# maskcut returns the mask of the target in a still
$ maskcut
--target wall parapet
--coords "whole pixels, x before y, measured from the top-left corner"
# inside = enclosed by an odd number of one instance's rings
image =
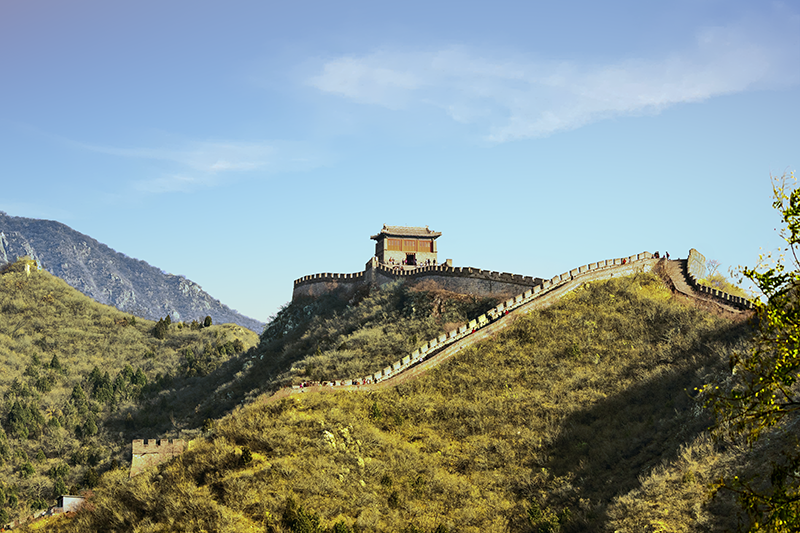
[[[471,267],[455,267],[444,264],[424,266],[411,269],[406,269],[391,267],[384,264],[378,264],[376,270],[384,275],[401,279],[424,277],[430,275],[439,275],[457,277],[466,277],[494,281],[499,281],[524,285],[532,285],[541,281],[541,278],[503,272],[485,270]]]
[[[292,296],[306,292],[298,289],[310,286],[315,286],[319,288],[317,294],[327,292],[335,287],[377,282],[376,275],[384,279],[395,280],[414,280],[434,276],[489,281],[524,287],[531,287],[542,282],[541,278],[510,273],[485,270],[471,267],[455,267],[445,264],[422,266],[411,269],[406,267],[392,266],[380,263],[373,257],[367,264],[364,271],[349,274],[339,273],[321,273],[304,276],[295,280],[293,284],[294,292]],[[321,284],[333,284],[326,288]]]
[[[295,280],[294,281],[294,287],[308,283],[318,282],[345,281],[358,282],[363,281],[365,275],[365,271],[349,274],[333,273],[322,273],[304,276]]]
[[[687,278],[692,289],[730,306],[745,310],[753,309],[753,304],[751,300],[741,297],[732,295],[723,291],[699,283],[697,276],[699,272],[705,273],[705,257],[692,247],[687,260]]]
[[[563,273],[548,280],[537,278],[464,267],[451,267],[444,265],[424,267],[410,271],[400,271],[374,263],[367,265],[383,272],[394,272],[398,278],[407,278],[426,273],[444,273],[456,276],[481,276],[481,278],[507,282],[512,280],[519,281],[521,285],[533,285],[515,296],[507,299],[480,316],[450,331],[429,340],[401,359],[370,375],[355,379],[339,380],[342,386],[370,385],[382,382],[399,374],[439,352],[450,345],[503,317],[510,312],[535,300],[546,296],[570,282],[584,278],[588,281],[593,279],[604,270],[610,278],[620,270],[624,271],[645,264],[651,267],[655,255],[647,251],[629,256],[610,259],[590,263]],[[290,393],[303,392],[303,387],[292,387]]]
[[[185,448],[186,444],[183,439],[134,439],[132,442],[132,454],[163,453],[182,453]]]
[[[450,275],[458,277],[477,277],[488,280],[517,283],[521,285],[529,285],[524,291],[506,300],[474,319],[423,343],[409,354],[382,369],[362,378],[348,379],[327,383],[330,387],[348,387],[381,383],[400,374],[436,354],[452,344],[491,324],[519,308],[540,299],[545,299],[558,291],[571,290],[568,284],[574,281],[590,281],[612,277],[618,274],[624,275],[638,271],[651,269],[660,258],[651,253],[643,252],[629,256],[603,260],[586,264],[548,279],[544,279],[465,267],[453,267],[446,265],[427,266],[412,270],[399,270],[379,264],[373,259],[367,266],[366,273],[373,269],[384,275],[391,274],[397,279],[407,279],[425,275]],[[699,293],[710,296],[728,305],[744,310],[752,309],[753,305],[751,301],[699,284],[695,276],[687,270],[687,276],[691,287]],[[330,274],[303,277],[294,284],[320,279],[341,280]],[[304,387],[292,386],[288,394],[303,392]],[[363,277],[368,277],[362,272]]]

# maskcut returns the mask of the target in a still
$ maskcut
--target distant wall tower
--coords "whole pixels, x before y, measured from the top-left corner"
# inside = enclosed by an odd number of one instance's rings
[[[437,264],[437,250],[436,239],[441,236],[441,232],[436,232],[424,227],[388,226],[384,224],[382,230],[370,238],[376,241],[376,247],[375,256],[381,264],[390,264],[416,266],[424,266],[428,261],[430,265]]]
[[[181,439],[168,440],[166,439],[137,439],[132,441],[132,459],[130,477],[133,477],[146,469],[168,461],[184,452],[186,445],[185,441]]]

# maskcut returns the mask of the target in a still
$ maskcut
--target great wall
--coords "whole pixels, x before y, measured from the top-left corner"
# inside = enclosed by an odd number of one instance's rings
[[[147,468],[160,464],[182,454],[186,448],[186,442],[181,439],[137,439],[132,441],[132,457],[130,473],[130,477],[134,477]]]
[[[371,260],[363,272],[352,274],[321,274],[306,276],[295,281],[294,298],[319,295],[342,288],[345,295],[365,283],[383,284],[399,279],[414,280],[429,279],[448,288],[468,292],[474,290],[483,294],[506,292],[511,286],[525,289],[475,319],[425,342],[411,353],[372,375],[300,386],[285,387],[268,396],[263,395],[261,401],[272,402],[297,394],[345,391],[367,391],[390,387],[416,377],[441,364],[468,346],[491,337],[511,324],[516,317],[533,310],[545,308],[585,283],[653,271],[658,273],[678,295],[729,314],[737,315],[753,310],[752,302],[700,284],[705,271],[705,257],[692,248],[687,259],[669,260],[648,252],[590,263],[548,279],[536,278],[469,268],[455,268],[449,265],[426,266],[410,270],[392,269]],[[139,440],[132,441],[131,478],[150,466],[163,463],[180,454],[186,449],[187,443],[181,440]]]
[[[342,274],[328,273],[305,276],[294,281],[293,301],[305,296],[316,297],[337,290],[352,292],[364,284],[380,285],[400,279],[412,281],[424,279],[433,281],[441,288],[458,292],[480,295],[509,293],[515,294],[524,289],[532,289],[543,282],[541,278],[466,267],[453,267],[448,264],[425,266],[409,269],[402,269],[383,264],[374,257],[367,263],[364,271],[350,274]]]
[[[584,283],[655,270],[659,266],[658,273],[669,281],[674,291],[686,298],[712,306],[730,314],[738,314],[751,310],[753,306],[749,300],[702,285],[698,281],[705,271],[705,257],[692,248],[686,260],[671,260],[646,252],[630,256],[589,263],[547,280],[525,276],[494,272],[470,268],[454,268],[449,265],[429,266],[408,270],[397,270],[378,263],[375,258],[368,262],[365,271],[353,274],[319,274],[295,279],[293,299],[305,296],[317,296],[335,290],[351,291],[365,283],[381,284],[398,279],[418,280],[424,278],[440,283],[448,279],[443,288],[472,292],[464,289],[477,288],[476,293],[481,294],[504,291],[511,287],[530,287],[473,320],[424,343],[411,353],[372,375],[303,386],[295,385],[281,389],[265,400],[272,401],[295,394],[315,392],[372,390],[392,386],[406,379],[412,378],[440,364],[465,347],[487,338],[509,325],[514,318],[522,313],[546,307]]]

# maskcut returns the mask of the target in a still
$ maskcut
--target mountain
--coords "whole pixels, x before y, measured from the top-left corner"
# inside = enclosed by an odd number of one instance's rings
[[[209,392],[208,377],[231,366],[240,369],[249,350],[257,344],[258,336],[247,328],[228,323],[205,326],[201,324],[169,323],[156,335],[156,324],[94,301],[45,270],[37,270],[34,261],[25,258],[0,268],[0,530],[11,520],[23,519],[33,512],[51,506],[57,496],[93,486],[95,473],[107,470],[129,450],[131,439],[155,437],[169,431],[173,437],[184,428],[200,426],[206,413],[195,409],[200,391]],[[185,390],[197,391],[193,397]],[[169,394],[181,392],[180,398]]]
[[[422,533],[509,531],[527,532],[646,531],[728,532],[750,523],[728,491],[711,494],[709,487],[719,477],[763,472],[774,453],[744,453],[736,447],[716,446],[707,433],[712,414],[688,392],[716,377],[729,375],[729,354],[748,349],[752,332],[746,321],[734,321],[686,304],[659,278],[649,273],[584,284],[548,307],[509,317],[505,328],[458,351],[437,366],[393,386],[340,390],[330,387],[298,387],[291,396],[261,397],[208,424],[181,458],[130,478],[128,468],[105,470],[85,511],[47,523],[47,531],[249,531],[351,533],[359,531]],[[230,396],[237,403],[255,384],[339,379],[370,372],[414,344],[408,337],[426,338],[485,311],[485,302],[457,298],[438,290],[421,290],[401,281],[373,289],[349,305],[333,298],[291,303],[273,320],[234,378],[220,385],[204,382],[207,397],[216,406]],[[180,396],[160,395],[170,410]],[[141,410],[131,422],[140,424]]]
[[[263,323],[236,312],[209,295],[196,283],[182,276],[167,274],[143,261],[131,258],[59,222],[10,216],[0,210],[0,267],[25,255],[37,260],[43,268],[98,302],[116,307],[122,311],[153,320],[169,315],[175,321],[189,321],[211,316],[214,323],[235,323],[258,333],[263,330]]]

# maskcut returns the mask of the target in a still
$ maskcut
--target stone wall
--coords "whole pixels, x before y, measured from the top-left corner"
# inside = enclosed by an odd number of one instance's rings
[[[182,454],[186,447],[185,441],[181,439],[137,439],[132,441],[132,457],[130,477],[133,477],[148,468],[156,466]]]
[[[475,319],[425,342],[410,354],[379,371],[371,375],[352,379],[341,380],[325,384],[325,388],[352,387],[382,383],[417,365],[458,341],[486,327],[515,310],[527,311],[547,306],[568,292],[587,282],[650,271],[659,260],[647,251],[629,257],[610,259],[587,264],[546,280],[497,272],[440,266],[401,272],[377,265],[377,260],[365,270],[364,279],[374,278],[378,283],[399,279],[436,279],[436,275],[445,280],[454,280],[458,284],[472,279],[476,283],[495,282],[509,287],[532,286],[519,292]],[[303,387],[293,386],[289,394],[303,392]]]
[[[383,369],[368,376],[321,383],[313,383],[285,388],[275,393],[271,399],[277,399],[304,392],[324,392],[340,390],[358,391],[390,386],[435,366],[467,345],[495,333],[509,324],[510,320],[500,320],[512,312],[517,314],[547,307],[571,291],[588,282],[632,275],[641,272],[651,271],[662,259],[655,258],[649,251],[627,257],[609,259],[581,266],[547,280],[535,279],[536,285],[508,299],[486,313],[473,320],[423,343],[411,353]],[[686,271],[688,282],[694,289],[727,305],[745,310],[752,308],[752,302],[698,284],[695,277]],[[523,277],[517,278],[512,274],[490,272],[489,277],[519,283],[529,283],[531,278]],[[476,274],[480,280],[488,272],[472,269],[460,269],[452,276],[463,280],[465,275]],[[375,263],[371,269],[369,263],[364,277],[369,279],[370,271],[379,278],[385,274]],[[410,271],[395,276],[412,279],[423,274]],[[431,269],[429,271],[447,277],[445,269]],[[434,274],[429,273],[430,279],[434,279]]]
[[[618,276],[624,276],[639,272],[649,271],[657,261],[648,251],[628,257],[606,260],[592,263],[576,268],[547,280],[537,278],[533,287],[508,299],[475,319],[424,343],[414,352],[371,376],[363,377],[360,382],[378,382],[388,379],[445,347],[471,334],[521,307],[536,308],[534,304],[549,300],[549,295],[558,298],[586,282]],[[511,277],[515,275],[493,272],[492,275]]]
[[[351,274],[336,274],[328,273],[305,276],[294,281],[293,300],[303,296],[317,297],[335,290],[344,289],[345,294],[353,292],[364,283],[380,285],[402,279],[413,282],[428,280],[434,282],[440,287],[454,292],[484,296],[513,295],[535,286],[542,282],[541,278],[480,269],[468,267],[455,267],[445,264],[413,268],[400,268],[378,263],[377,258],[373,258],[367,263],[364,271]]]
[[[699,283],[697,279],[703,279],[698,277],[697,273],[701,273],[704,278],[706,272],[705,265],[705,257],[694,249],[691,249],[687,263],[687,280],[692,289],[722,303],[735,308],[743,310],[753,309],[753,303],[748,299],[741,297],[732,295],[723,291],[706,286]],[[699,267],[702,263],[702,269]]]
[[[365,271],[350,274],[323,273],[305,276],[294,281],[294,285],[292,301],[296,301],[299,297],[318,297],[336,290],[342,290],[346,294],[352,293],[367,281],[365,277]]]
[[[706,258],[695,249],[690,249],[687,261],[687,268],[689,275],[697,279],[702,279],[706,277]]]

